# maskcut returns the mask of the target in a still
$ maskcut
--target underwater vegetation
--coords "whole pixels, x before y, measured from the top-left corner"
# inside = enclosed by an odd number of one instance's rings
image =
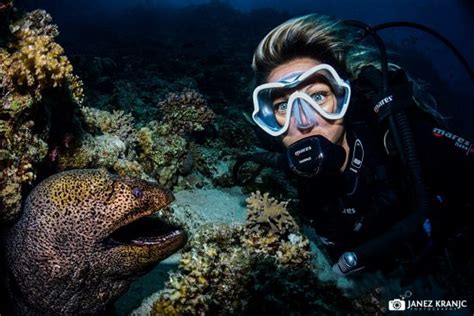
[[[189,155],[189,141],[187,137],[194,132],[200,131],[209,126],[215,114],[207,106],[206,100],[197,91],[187,90],[180,93],[171,93],[158,105],[164,114],[156,120],[152,120],[139,130],[135,124],[135,120],[132,115],[120,110],[108,111],[82,106],[81,111],[84,131],[76,144],[58,154],[58,169],[63,170],[78,168],[107,168],[123,176],[127,175],[151,180],[156,179],[160,184],[171,187],[177,183],[178,175],[189,173],[193,166],[193,160]]]
[[[212,121],[215,116],[214,112],[207,106],[207,102],[202,95],[195,91],[187,89],[180,94],[170,93],[166,99],[162,101],[157,105],[162,115],[163,127],[167,132],[167,134],[183,135],[204,130]]]
[[[208,169],[217,164],[222,164],[215,154],[205,156],[202,150],[193,145],[192,134],[201,132],[210,126],[216,116],[207,104],[206,98],[197,91],[189,88],[163,95],[155,106],[155,116],[148,116],[146,121],[137,121],[133,114],[110,106],[106,109],[97,108],[84,101],[83,84],[73,72],[73,68],[63,49],[55,40],[59,32],[50,15],[41,9],[22,14],[9,8],[11,14],[1,22],[6,23],[2,37],[7,39],[0,48],[0,102],[0,163],[2,170],[0,177],[1,219],[8,222],[19,215],[22,192],[30,190],[38,175],[39,169],[47,165],[49,169],[45,175],[60,171],[79,168],[106,168],[123,176],[127,175],[158,182],[169,187],[175,186],[180,178],[190,175],[195,166],[222,183],[230,185],[229,180],[223,181]],[[194,175],[185,180],[184,187],[205,185],[210,182],[202,175]],[[219,143],[210,145],[210,150],[221,152],[224,144]],[[214,168],[225,169],[226,178],[230,180],[229,161],[225,165]],[[183,86],[190,82],[184,80],[178,80]]]
[[[35,119],[34,114],[43,111],[47,111],[44,95],[50,94],[53,89],[60,95],[65,93],[73,103],[80,104],[83,98],[82,83],[73,73],[72,67],[61,46],[54,41],[58,33],[57,27],[51,23],[51,16],[42,10],[35,10],[17,18],[3,19],[0,23],[7,23],[0,28],[8,34],[1,34],[10,40],[0,47],[0,166],[2,171],[0,175],[0,221],[12,220],[19,214],[21,201],[21,191],[35,180],[39,163],[44,159],[48,152],[48,141],[51,122],[40,123]]]
[[[280,202],[257,191],[247,199],[247,220],[245,225],[207,225],[197,230],[183,251],[177,272],[172,272],[164,289],[160,291],[151,311],[151,315],[194,315],[199,314],[222,315],[248,315],[257,313],[272,315],[331,315],[335,313],[346,314],[380,314],[384,311],[377,299],[373,296],[356,299],[348,299],[333,281],[322,282],[317,275],[320,267],[314,266],[308,240],[301,232],[297,224],[288,212],[286,202]]]

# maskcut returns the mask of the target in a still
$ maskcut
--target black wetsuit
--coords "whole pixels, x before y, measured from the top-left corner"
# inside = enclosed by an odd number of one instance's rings
[[[350,149],[348,165],[342,175],[313,180],[303,179],[298,180],[298,187],[302,210],[315,229],[332,258],[336,260],[343,252],[354,251],[363,257],[364,264],[374,263],[381,259],[400,257],[401,253],[412,257],[435,245],[443,245],[450,238],[460,232],[472,234],[474,211],[473,203],[474,189],[474,148],[472,143],[440,127],[428,116],[417,109],[411,108],[408,114],[427,189],[430,194],[431,206],[424,223],[411,223],[408,217],[414,212],[412,188],[398,156],[393,154],[390,137],[383,132],[375,132],[367,123],[352,123],[347,128],[347,138]],[[397,239],[387,238],[389,232],[398,234],[397,223],[415,226],[411,234]],[[383,250],[372,251],[373,245],[367,242],[378,240],[378,246],[383,245]]]

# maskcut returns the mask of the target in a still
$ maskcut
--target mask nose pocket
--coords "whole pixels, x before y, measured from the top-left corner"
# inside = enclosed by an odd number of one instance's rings
[[[295,118],[296,124],[299,129],[308,129],[313,127],[316,123],[316,114],[314,110],[310,104],[305,100],[301,98],[295,98],[292,111],[292,116]]]

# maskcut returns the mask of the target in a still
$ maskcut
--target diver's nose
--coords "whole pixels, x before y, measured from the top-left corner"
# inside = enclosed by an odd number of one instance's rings
[[[292,117],[294,117],[296,126],[299,130],[303,132],[311,129],[315,126],[317,122],[316,115],[315,111],[309,103],[303,99],[297,98],[294,102],[292,112]]]

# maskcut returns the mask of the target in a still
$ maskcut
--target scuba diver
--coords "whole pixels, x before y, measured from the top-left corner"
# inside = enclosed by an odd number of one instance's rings
[[[411,266],[430,263],[429,259],[441,249],[452,258],[458,255],[466,262],[473,259],[471,252],[473,237],[473,184],[474,149],[471,142],[447,129],[432,97],[398,65],[388,63],[383,44],[373,28],[356,21],[340,21],[324,16],[312,14],[289,20],[269,32],[259,44],[254,53],[252,67],[255,73],[256,87],[253,92],[254,111],[251,116],[258,134],[271,151],[240,157],[234,169],[234,176],[238,178],[239,169],[245,161],[252,161],[283,170],[296,179],[301,211],[315,229],[316,233],[333,261],[333,273],[343,276],[365,269],[382,269],[397,266],[408,257]],[[367,45],[363,39],[372,35],[378,47]]]

